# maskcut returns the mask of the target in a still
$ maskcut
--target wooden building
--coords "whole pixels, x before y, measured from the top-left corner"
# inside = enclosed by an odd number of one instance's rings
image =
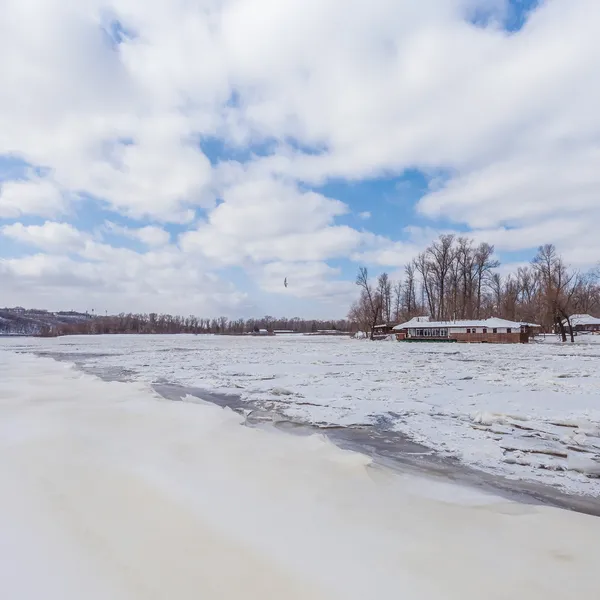
[[[384,324],[376,325],[373,330],[373,339],[384,339],[391,335],[395,334],[394,327],[394,323],[390,324]]]
[[[393,328],[399,341],[418,342],[452,342],[475,343],[528,343],[533,332],[537,325],[509,321],[497,318],[482,320],[446,321],[440,322],[430,321],[428,317],[417,317]]]

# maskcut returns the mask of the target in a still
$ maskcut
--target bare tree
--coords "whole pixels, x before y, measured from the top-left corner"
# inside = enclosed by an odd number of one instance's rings
[[[481,243],[476,250],[474,254],[474,262],[476,278],[476,283],[477,303],[476,314],[478,319],[481,318],[482,288],[485,278],[491,271],[499,266],[500,262],[492,258],[494,253],[494,246],[485,243]]]
[[[433,286],[437,291],[438,298],[437,303],[438,311],[433,316],[440,320],[447,320],[448,316],[446,289],[447,278],[454,260],[455,252],[453,247],[454,239],[454,235],[442,235],[425,251],[429,258],[429,264],[430,270],[433,274]]]
[[[378,287],[377,291],[382,300],[382,317],[387,325],[391,322],[392,304],[392,282],[391,282],[388,274],[384,272],[378,278]]]
[[[434,293],[434,287],[435,283],[434,276],[432,272],[431,264],[425,252],[418,255],[413,264],[415,269],[421,276],[424,295],[428,303],[430,315],[435,316],[436,312],[436,299]]]
[[[226,331],[228,322],[228,318],[223,316],[222,316],[218,318],[219,324],[219,331],[222,333]]]
[[[348,313],[348,318],[351,322],[356,323],[358,330],[364,332],[368,331],[372,323],[372,318],[370,306],[364,290],[361,290],[359,299],[352,304]]]
[[[499,314],[501,309],[503,288],[503,283],[501,275],[498,273],[493,273],[490,277],[490,282],[489,284],[494,296],[494,309],[497,315]]]
[[[460,274],[461,298],[461,311],[460,309],[461,318],[473,318],[474,314],[473,305],[474,262],[473,240],[463,237],[457,239],[456,260]]]
[[[367,267],[360,267],[356,280],[356,284],[361,288],[362,292],[361,297],[366,304],[368,309],[370,329],[370,336],[372,341],[374,339],[375,327],[378,321],[382,306],[382,300],[381,296],[378,292],[373,290],[369,280],[368,271]]]
[[[405,266],[405,271],[406,279],[404,289],[404,305],[405,315],[407,318],[411,318],[416,310],[417,301],[416,300],[416,286],[415,282],[416,278],[416,266],[413,261]]]
[[[401,281],[397,281],[393,287],[394,302],[393,315],[393,319],[396,324],[400,322],[401,318],[402,305],[403,297],[403,287]]]
[[[569,331],[571,341],[574,342],[574,334],[570,319],[574,296],[580,284],[580,278],[578,273],[569,271],[562,259],[558,254],[554,245],[549,244],[539,247],[537,254],[531,263],[538,274],[540,279],[542,300],[545,306],[547,320],[554,323],[560,334],[563,342],[567,342],[566,330],[564,324],[566,320]]]

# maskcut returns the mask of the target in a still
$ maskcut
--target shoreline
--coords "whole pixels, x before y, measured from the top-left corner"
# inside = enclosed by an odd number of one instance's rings
[[[360,453],[372,459],[373,463],[401,473],[409,473],[459,484],[524,504],[554,507],[600,517],[600,501],[597,497],[571,494],[541,483],[512,479],[467,466],[456,459],[441,456],[429,447],[417,443],[400,433],[372,426],[320,426],[294,421],[277,413],[253,408],[250,403],[242,401],[239,396],[210,392],[197,388],[169,383],[158,383],[151,386],[159,395],[168,400],[185,402],[185,397],[190,396],[202,401],[230,409],[246,417],[244,425],[250,427],[271,426],[295,435],[306,435],[319,434],[324,435],[339,448]]]

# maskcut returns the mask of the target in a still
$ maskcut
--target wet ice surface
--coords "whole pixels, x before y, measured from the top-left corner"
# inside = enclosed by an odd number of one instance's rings
[[[577,345],[539,344],[507,346],[376,343],[334,338],[295,337],[251,338],[203,336],[114,336],[10,341],[11,346],[72,361],[87,371],[109,379],[176,385],[216,394],[213,400],[229,395],[228,404],[252,412],[255,419],[277,415],[289,423],[331,428],[336,426],[348,428],[328,431],[338,442],[377,450],[377,454],[416,463],[438,463],[449,473],[456,472],[456,463],[470,466],[493,476],[514,479],[516,489],[540,483],[565,492],[596,497],[600,495],[600,428],[600,345],[595,337],[584,338]]]

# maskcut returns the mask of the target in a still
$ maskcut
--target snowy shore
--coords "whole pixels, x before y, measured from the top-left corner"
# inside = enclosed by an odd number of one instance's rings
[[[413,600],[481,599],[521,598],[547,600],[569,597],[594,597],[597,590],[597,543],[600,519],[572,512],[516,504],[456,486],[388,472],[371,466],[365,456],[340,450],[320,436],[301,437],[240,426],[241,416],[213,405],[176,403],[159,398],[146,383],[105,382],[49,359],[16,354],[0,351],[0,474],[4,490],[0,497],[0,577],[6,597],[12,600],[57,599],[236,598],[357,599],[405,595]]]

